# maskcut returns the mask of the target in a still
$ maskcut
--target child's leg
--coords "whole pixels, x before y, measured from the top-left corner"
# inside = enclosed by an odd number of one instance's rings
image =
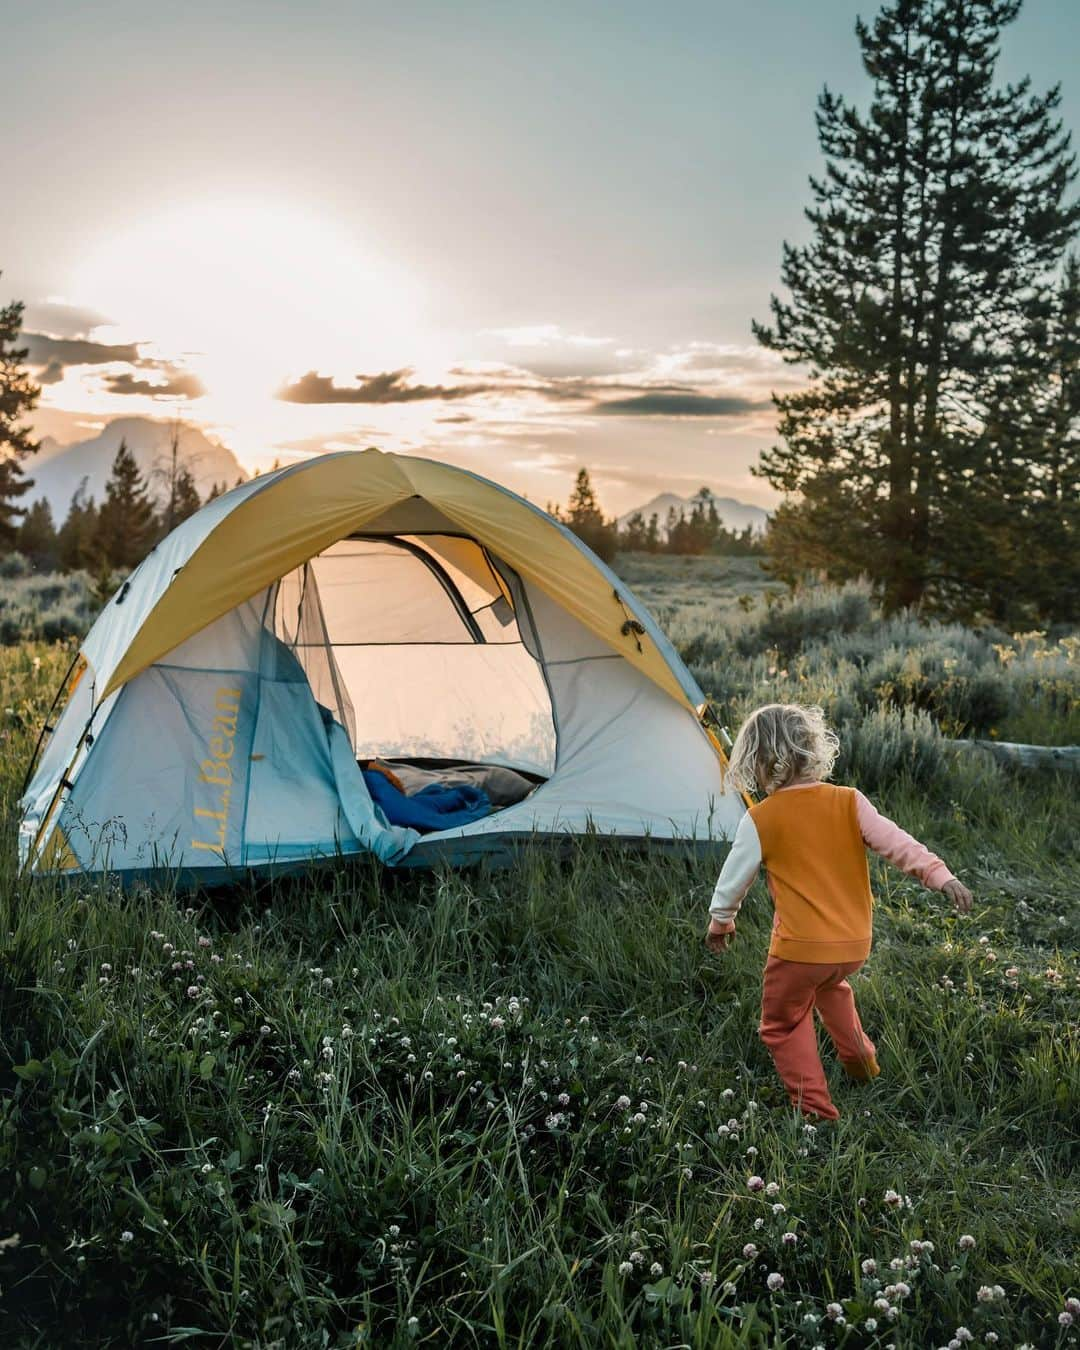
[[[764,976],[760,1037],[770,1051],[792,1102],[805,1113],[835,1119],[839,1114],[831,1100],[817,1047],[813,1011],[817,981],[830,968],[783,960],[772,955],[767,960]]]
[[[817,988],[816,1004],[846,1072],[852,1077],[865,1080],[876,1077],[880,1071],[876,1059],[876,1048],[863,1030],[855,1004],[854,993],[845,977],[860,968],[862,962],[835,966],[830,977]]]

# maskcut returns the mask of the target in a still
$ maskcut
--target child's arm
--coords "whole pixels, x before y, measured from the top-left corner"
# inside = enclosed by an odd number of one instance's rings
[[[756,877],[761,864],[761,851],[759,838],[751,816],[747,812],[740,821],[731,847],[714,890],[710,906],[710,923],[705,943],[715,952],[722,951],[728,944],[735,930],[735,919],[744,898]]]
[[[961,912],[970,912],[972,905],[972,894],[951,872],[944,862],[888,818],[880,814],[860,791],[855,790],[856,812],[859,827],[866,846],[916,879],[928,888],[944,892]]]

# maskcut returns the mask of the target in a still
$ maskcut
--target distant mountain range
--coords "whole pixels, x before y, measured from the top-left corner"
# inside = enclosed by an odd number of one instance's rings
[[[97,436],[72,444],[62,444],[50,437],[43,438],[39,451],[24,462],[25,475],[34,481],[24,501],[48,499],[57,526],[65,519],[73,496],[85,478],[87,494],[100,504],[120,442],[124,439],[146,479],[153,496],[159,498],[166,494],[174,423],[142,417],[122,417],[111,420]],[[190,472],[203,499],[217,482],[229,487],[248,476],[229,449],[213,441],[196,428],[181,423],[178,436],[178,459]]]
[[[741,502],[729,497],[719,497],[713,494],[711,498],[723,527],[734,532],[741,532],[749,526],[756,532],[764,531],[770,513],[762,508]],[[673,508],[677,516],[681,512],[690,517],[695,496],[682,497],[670,492],[660,494],[644,505],[628,512],[618,518],[619,529],[624,529],[632,516],[639,513],[647,524],[653,514],[657,515],[661,537],[665,537],[669,511]]]

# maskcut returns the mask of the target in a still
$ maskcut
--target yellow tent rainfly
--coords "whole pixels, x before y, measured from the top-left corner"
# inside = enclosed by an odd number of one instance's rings
[[[567,528],[515,494],[466,471],[436,461],[370,451],[324,455],[251,481],[208,503],[155,548],[108,603],[83,645],[68,699],[23,796],[21,860],[33,873],[119,873],[125,880],[170,871],[190,881],[224,879],[242,870],[284,870],[316,859],[370,853],[393,865],[476,858],[530,837],[599,833],[630,839],[720,841],[731,838],[744,808],[737,794],[724,790],[722,757],[698,717],[705,699],[644,605]]]

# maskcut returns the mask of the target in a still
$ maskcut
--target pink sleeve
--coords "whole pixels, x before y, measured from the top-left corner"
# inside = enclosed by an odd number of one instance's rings
[[[879,813],[862,793],[856,790],[855,794],[857,819],[864,843],[869,848],[913,877],[930,889],[939,890],[954,877],[944,862],[892,821]]]

